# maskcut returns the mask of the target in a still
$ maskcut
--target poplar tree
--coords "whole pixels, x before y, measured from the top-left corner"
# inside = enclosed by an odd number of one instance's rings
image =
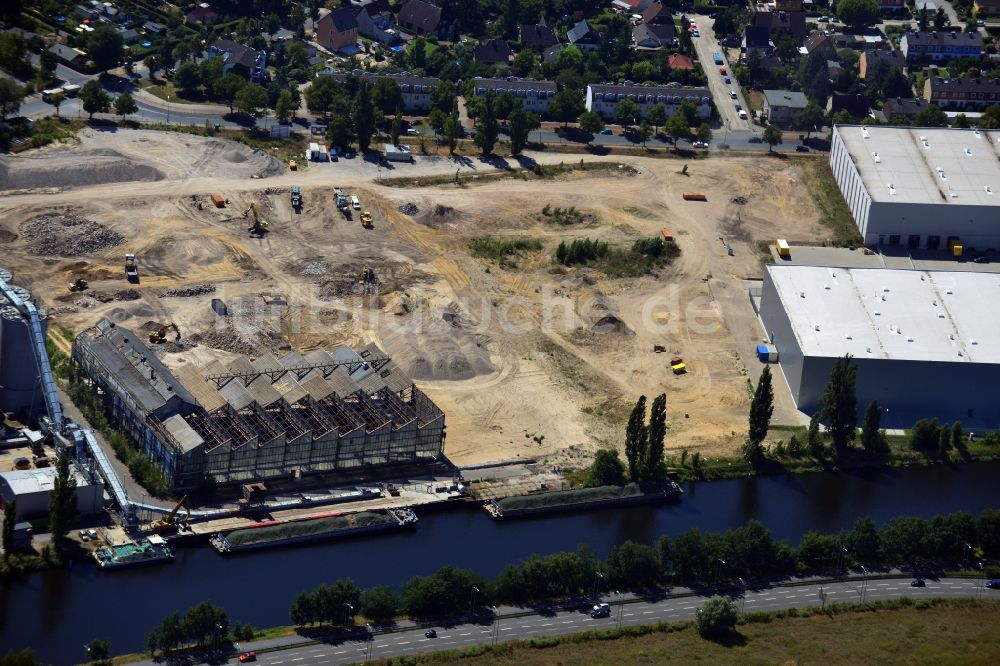
[[[856,381],[857,368],[850,363],[852,357],[848,354],[835,362],[829,382],[820,399],[822,407],[820,419],[827,423],[835,450],[838,454],[843,452],[855,438],[857,414]]]
[[[663,463],[664,447],[666,431],[666,394],[661,394],[654,399],[651,407],[647,438],[646,448],[643,458],[641,477],[643,481],[655,481],[660,480]]]
[[[767,435],[773,411],[773,401],[774,397],[770,367],[765,365],[758,383],[750,406],[749,417],[749,429],[748,438],[753,445],[759,447]]]
[[[630,479],[634,482],[638,482],[640,475],[640,467],[646,447],[647,436],[645,423],[646,399],[644,395],[639,397],[628,420],[625,443],[625,453]]]

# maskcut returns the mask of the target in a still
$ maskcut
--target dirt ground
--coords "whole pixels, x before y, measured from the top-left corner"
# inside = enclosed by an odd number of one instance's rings
[[[750,307],[743,280],[760,278],[760,261],[753,248],[757,239],[814,239],[828,236],[794,162],[756,156],[693,161],[684,176],[681,161],[645,158],[586,158],[626,162],[634,168],[541,181],[505,180],[471,186],[396,188],[375,183],[377,166],[360,160],[281,174],[267,159],[238,144],[169,133],[119,131],[106,143],[92,137],[59,153],[65,166],[74,150],[87,160],[93,150],[113,151],[161,177],[139,180],[53,182],[0,196],[0,236],[4,241],[3,267],[41,299],[57,323],[79,332],[106,316],[145,335],[162,324],[176,323],[181,335],[155,347],[168,366],[205,365],[212,360],[375,341],[446,411],[446,454],[458,465],[529,457],[568,467],[586,463],[596,447],[621,447],[624,422],[637,396],[668,393],[669,446],[711,453],[736,450],[746,422],[748,380],[760,372],[753,351],[762,333]],[[590,236],[624,248],[663,229],[670,228],[683,253],[670,268],[637,278],[610,278],[590,268],[561,268],[550,258],[559,242]],[[504,267],[469,255],[469,239],[483,235],[538,238],[544,249],[519,256]],[[373,214],[374,229],[362,228],[357,211],[349,221],[332,205],[331,185],[349,188]],[[461,163],[441,158],[400,166],[395,176],[488,168],[474,159]],[[576,208],[594,216],[579,225],[559,225],[540,213],[545,205]],[[56,229],[67,238],[35,239],[42,215],[87,221]],[[264,238],[251,238],[244,212],[252,201],[270,228]],[[778,389],[775,422],[799,422],[786,391]],[[121,266],[125,252],[138,257],[140,284],[125,283]],[[288,205],[290,185],[301,185],[305,206],[297,213]],[[75,275],[88,279],[90,290],[71,294],[66,287]],[[682,356],[689,372],[672,375],[669,359]],[[230,315],[220,318],[209,305],[214,297],[226,303]],[[229,199],[229,206],[216,209],[207,198],[214,191]],[[684,191],[707,193],[708,202],[682,201]],[[378,283],[366,287],[359,278],[366,267],[374,271]],[[541,155],[538,162],[577,161],[568,155]],[[3,163],[9,173],[25,169],[16,156]],[[68,247],[98,248],[79,255],[56,250]],[[419,210],[410,217],[397,209],[408,202]],[[20,189],[0,173],[0,189]]]

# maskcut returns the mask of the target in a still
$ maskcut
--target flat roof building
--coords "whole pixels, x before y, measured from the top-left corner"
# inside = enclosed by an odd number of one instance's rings
[[[1000,247],[1000,132],[986,130],[837,125],[834,129],[830,157],[832,171],[867,245],[900,246],[912,249],[948,249],[951,240],[961,244],[966,252]]]
[[[850,354],[857,369],[857,391],[859,415],[873,399],[888,410],[895,425],[907,427],[918,419],[932,417],[994,427],[1000,423],[1000,406],[995,397],[995,378],[1000,376],[1000,311],[985,304],[1000,302],[1000,273],[871,269],[807,266],[767,266],[765,272],[759,314],[769,340],[777,348],[779,364],[797,407],[806,412],[816,411],[835,360]]]
[[[0,503],[5,507],[16,500],[16,519],[31,518],[48,515],[52,489],[55,485],[57,470],[54,466],[32,469],[0,472]],[[76,510],[82,515],[98,514],[103,508],[103,486],[91,482],[71,462],[70,467],[70,475],[76,482],[75,492],[77,499]]]

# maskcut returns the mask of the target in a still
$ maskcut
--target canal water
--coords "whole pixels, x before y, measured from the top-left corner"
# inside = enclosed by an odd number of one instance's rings
[[[481,510],[460,509],[423,515],[417,530],[224,557],[206,545],[179,549],[174,564],[99,574],[93,565],[78,565],[71,571],[47,572],[0,584],[0,651],[31,646],[42,660],[57,664],[79,662],[83,656],[82,646],[93,638],[109,639],[114,653],[142,650],[147,632],[168,614],[207,600],[226,608],[232,620],[262,627],[289,623],[288,607],[298,592],[348,575],[363,587],[386,583],[397,587],[412,576],[431,573],[442,565],[470,567],[492,578],[507,564],[534,553],[547,554],[587,544],[602,558],[612,546],[628,539],[651,543],[664,533],[672,536],[695,526],[704,531],[724,531],[758,518],[779,538],[794,543],[807,530],[834,531],[846,529],[860,516],[871,515],[879,525],[898,515],[925,515],[1000,507],[1000,461],[949,468],[945,466],[754,478],[701,483],[689,488],[679,505],[632,508],[494,522]]]

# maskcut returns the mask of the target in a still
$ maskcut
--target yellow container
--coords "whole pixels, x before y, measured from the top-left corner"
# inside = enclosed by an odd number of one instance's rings
[[[790,256],[790,248],[786,240],[782,239],[778,239],[776,242],[776,246],[779,256],[787,257]]]
[[[952,245],[952,253],[954,257],[961,257],[963,253],[963,246],[959,244]]]

